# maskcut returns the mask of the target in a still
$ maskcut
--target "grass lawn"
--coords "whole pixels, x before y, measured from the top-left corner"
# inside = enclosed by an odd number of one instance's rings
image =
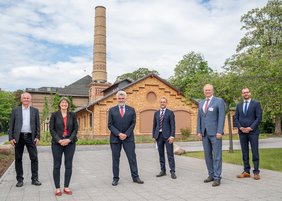
[[[275,148],[269,149],[271,148],[267,149],[261,149],[259,150],[260,156],[260,168],[265,169],[273,170],[282,172],[282,148]],[[222,158],[223,158],[223,162],[234,164],[243,165],[242,159],[241,150],[235,150],[234,153],[230,153],[227,151],[223,151]],[[202,152],[190,152],[185,154],[185,156],[186,156],[204,159],[204,153]],[[250,150],[250,163],[252,167],[252,155]]]

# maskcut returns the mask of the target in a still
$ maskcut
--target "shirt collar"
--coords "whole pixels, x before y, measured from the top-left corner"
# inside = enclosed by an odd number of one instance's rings
[[[211,97],[207,98],[205,98],[205,102],[208,98],[209,100],[210,101],[211,101],[213,97],[213,94]]]
[[[30,107],[29,105],[26,109],[22,104],[22,110],[29,110],[30,108]]]

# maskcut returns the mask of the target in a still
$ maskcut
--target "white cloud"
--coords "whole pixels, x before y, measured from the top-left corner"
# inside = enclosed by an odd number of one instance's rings
[[[264,6],[268,0],[212,0],[205,2],[198,0],[142,0],[128,1],[114,0],[110,1],[100,0],[47,0],[18,0],[0,7],[0,47],[1,51],[0,58],[0,88],[10,90],[47,86],[62,86],[67,85],[87,74],[91,75],[92,69],[93,42],[94,28],[94,8],[98,5],[105,5],[107,14],[107,58],[108,80],[112,83],[118,75],[136,70],[140,67],[147,67],[158,71],[163,78],[171,77],[176,64],[181,60],[183,56],[191,51],[201,52],[212,68],[219,70],[225,60],[233,54],[240,39],[244,35],[241,30],[240,17],[250,9]],[[65,50],[64,46],[70,46],[74,51],[60,52]],[[57,57],[59,53],[64,58]]]

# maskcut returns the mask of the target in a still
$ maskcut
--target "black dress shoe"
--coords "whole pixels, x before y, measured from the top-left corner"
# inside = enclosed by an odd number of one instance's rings
[[[112,186],[117,186],[118,184],[118,180],[114,179],[112,183]]]
[[[132,181],[139,184],[143,184],[145,182],[143,181],[138,177],[136,178]]]
[[[204,183],[208,183],[209,182],[214,181],[214,178],[209,176],[210,177],[206,177],[208,178],[204,180]]]
[[[166,175],[166,172],[162,171],[157,175],[155,176],[157,177],[161,177]]]
[[[178,178],[177,177],[173,171],[171,174],[171,178],[174,179]]]
[[[32,185],[40,186],[41,184],[42,183],[37,180],[32,180]]]
[[[18,181],[16,185],[16,187],[22,187],[23,185],[23,181]]]
[[[213,184],[211,185],[214,187],[221,185],[220,184],[220,180],[214,180]]]

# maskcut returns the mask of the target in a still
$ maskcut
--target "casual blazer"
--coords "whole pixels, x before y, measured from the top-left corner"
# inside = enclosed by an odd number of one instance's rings
[[[127,138],[123,141],[125,142],[130,141],[134,141],[134,130],[136,122],[136,114],[134,108],[131,107],[127,105],[125,105],[125,112],[123,117],[121,117],[119,109],[119,106],[115,106],[109,109],[108,116],[108,127],[110,131],[110,143],[119,143],[120,141],[118,134],[123,133],[127,135]]]
[[[69,140],[70,138],[71,142],[76,142],[77,140],[78,123],[77,122],[76,114],[72,112],[67,112],[67,134],[65,138],[63,135],[64,130],[64,126],[63,117],[61,111],[57,111],[57,112],[52,113],[49,126],[52,138],[52,143],[58,143],[59,140],[68,138]]]
[[[22,106],[21,106],[14,108],[12,111],[9,126],[9,132],[8,130],[9,136],[9,140],[15,139],[17,143],[19,140],[21,131],[23,123],[22,112]],[[33,142],[35,138],[40,139],[40,124],[39,113],[38,109],[34,108],[35,107],[30,106],[30,124],[32,136],[32,138]]]
[[[162,129],[162,135],[163,135],[165,139],[168,139],[170,137],[175,137],[175,117],[174,112],[166,108],[163,118]],[[160,115],[160,110],[159,110],[154,113],[153,125],[152,136],[154,139],[158,139],[159,135],[159,131]]]
[[[236,126],[238,129],[239,134],[243,134],[243,133],[240,129],[240,127],[251,127],[253,130],[249,133],[252,134],[259,134],[259,130],[258,127],[261,121],[262,117],[262,112],[260,103],[256,101],[252,100],[251,100],[246,114],[243,113],[243,102],[239,103],[236,107],[235,118],[235,122]]]
[[[203,135],[207,132],[207,135],[213,136],[217,133],[224,134],[223,129],[224,131],[225,113],[225,104],[222,98],[213,97],[208,107],[208,110],[206,114],[202,109],[205,102],[205,99],[200,101],[199,105],[198,106],[198,116],[197,129],[197,133],[199,133]]]

